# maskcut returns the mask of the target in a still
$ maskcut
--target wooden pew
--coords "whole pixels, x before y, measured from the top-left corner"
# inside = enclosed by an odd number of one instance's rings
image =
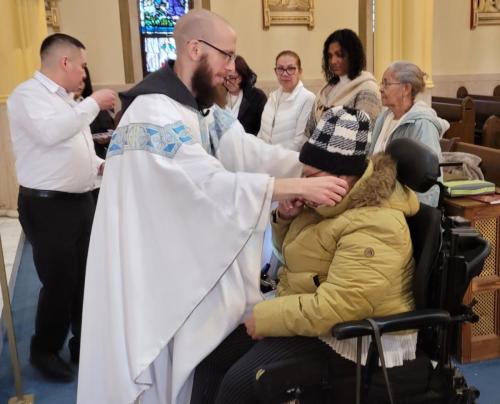
[[[490,100],[493,98],[494,99],[499,99],[500,101],[500,85],[497,85],[494,89],[492,94],[490,97],[489,95],[471,94],[468,91],[466,87],[462,86],[457,89],[457,92],[456,97],[459,98],[464,98],[468,96],[469,96],[474,99],[474,98]]]
[[[500,149],[500,118],[496,116],[492,115],[486,121],[483,127],[482,134],[482,145],[488,147]]]
[[[472,98],[474,102],[475,110],[475,143],[485,145],[489,144],[483,138],[483,128],[487,119],[491,116],[495,116],[500,117],[500,97],[494,96],[478,95],[468,94],[468,93],[465,87],[460,87],[457,91],[457,98],[461,98],[465,95]]]
[[[470,143],[474,143],[474,127],[475,119],[474,104],[471,98],[469,97],[462,99],[443,97],[432,97],[432,107],[436,112],[438,116],[446,120],[450,123],[450,127],[444,135],[444,138],[448,138],[459,137],[462,142]]]
[[[500,150],[492,148],[461,142],[454,142],[453,139],[440,139],[441,147],[443,151],[450,151],[465,152],[479,156],[482,160],[480,167],[486,180],[494,183],[498,186],[500,186]],[[451,149],[448,147],[451,146]]]

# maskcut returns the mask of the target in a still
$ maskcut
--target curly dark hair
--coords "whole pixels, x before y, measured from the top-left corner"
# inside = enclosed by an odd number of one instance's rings
[[[357,77],[366,66],[366,59],[362,43],[357,34],[353,31],[349,29],[341,29],[335,31],[327,37],[324,43],[323,49],[322,68],[325,78],[328,83],[334,85],[341,79],[330,70],[328,54],[329,48],[332,43],[337,42],[340,46],[347,60],[348,70],[347,76],[352,80]]]
[[[235,60],[235,69],[237,73],[241,76],[240,88],[244,90],[255,85],[257,77],[256,73],[251,69],[243,57],[238,55]]]

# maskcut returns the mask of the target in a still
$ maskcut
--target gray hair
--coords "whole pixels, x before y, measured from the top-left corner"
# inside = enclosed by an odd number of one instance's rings
[[[416,95],[424,91],[425,87],[425,77],[428,75],[420,69],[417,65],[411,62],[407,61],[395,61],[387,68],[392,71],[395,77],[400,83],[405,84],[410,84],[411,88],[411,92],[412,100],[415,100]]]

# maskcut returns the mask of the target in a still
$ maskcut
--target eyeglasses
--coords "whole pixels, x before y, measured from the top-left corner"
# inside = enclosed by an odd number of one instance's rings
[[[379,83],[380,88],[385,88],[391,85],[403,84],[400,82],[389,82],[384,80]]]
[[[202,39],[198,39],[198,41],[203,43],[216,50],[222,54],[226,56],[226,62],[229,63],[234,63],[235,60],[237,55],[236,54],[227,52]]]
[[[240,76],[226,76],[224,79],[224,80],[229,82],[234,83],[238,82],[238,81],[240,78]]]
[[[277,75],[281,75],[285,73],[285,71],[287,75],[293,75],[297,71],[297,67],[295,66],[289,66],[285,68],[280,66],[274,69]]]

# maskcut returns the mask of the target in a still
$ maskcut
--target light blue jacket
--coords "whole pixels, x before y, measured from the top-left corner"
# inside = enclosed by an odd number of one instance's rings
[[[404,138],[410,138],[418,140],[431,148],[438,156],[441,162],[441,150],[439,141],[443,134],[450,126],[448,122],[438,117],[435,111],[422,101],[417,101],[401,119],[400,123],[394,130],[387,143],[388,145],[393,139]],[[387,109],[379,115],[374,125],[370,150],[370,154],[373,154],[374,148],[383,126],[385,119],[391,110]],[[433,186],[430,190],[425,193],[416,193],[420,201],[431,206],[437,206],[439,199],[439,186]]]

